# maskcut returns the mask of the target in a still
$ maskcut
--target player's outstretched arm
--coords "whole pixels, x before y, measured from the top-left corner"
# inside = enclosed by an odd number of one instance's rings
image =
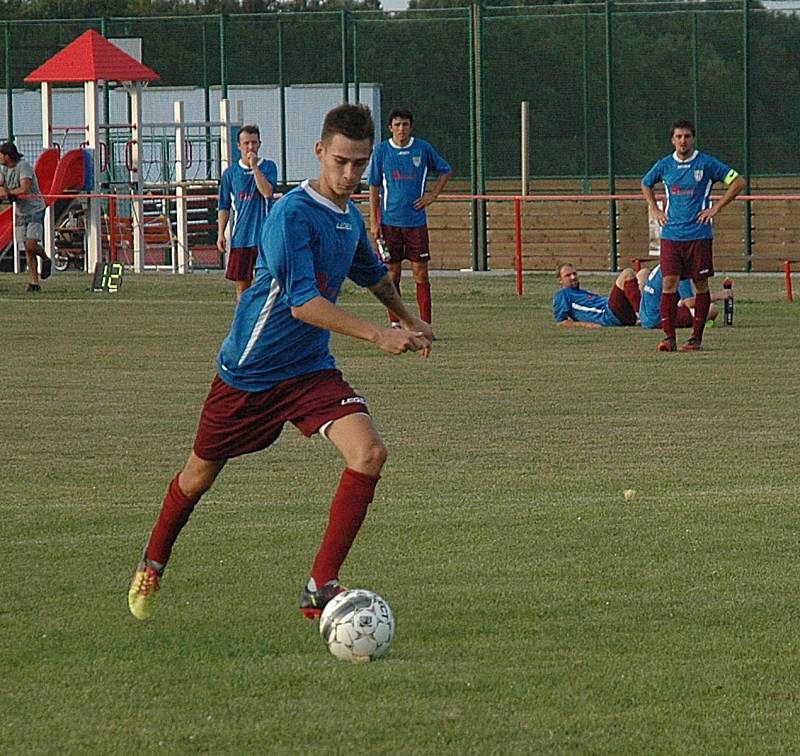
[[[314,326],[345,335],[371,342],[385,352],[395,355],[410,351],[421,351],[426,357],[430,349],[430,342],[423,332],[414,332],[403,329],[382,328],[353,316],[321,296],[316,296],[301,306],[291,308],[292,316]]]
[[[410,331],[422,333],[429,342],[433,339],[433,332],[430,324],[411,314],[407,309],[389,275],[387,274],[376,284],[369,288],[376,298],[388,309],[396,313],[404,327]]]

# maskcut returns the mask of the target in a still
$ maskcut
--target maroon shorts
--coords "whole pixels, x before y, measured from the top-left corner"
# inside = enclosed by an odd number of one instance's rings
[[[636,325],[637,317],[637,313],[633,306],[627,298],[623,290],[614,285],[609,296],[608,302],[608,306],[611,311],[620,321],[623,326],[632,326]]]
[[[271,445],[279,436],[285,423],[290,421],[305,435],[310,437],[328,423],[347,415],[357,413],[369,414],[365,399],[356,394],[337,369],[329,369],[308,374],[284,381],[271,389],[261,392],[247,392],[230,387],[217,374],[213,381],[202,411],[194,444],[194,453],[206,460],[218,460],[231,458],[263,449]]]
[[[706,279],[714,275],[712,245],[712,239],[703,239],[687,241],[680,241],[661,239],[660,244],[660,257],[661,271],[663,276],[679,275],[681,279],[691,279],[696,281]]]
[[[415,227],[402,227],[390,226],[381,224],[381,231],[390,255],[390,263],[400,263],[405,259],[414,262],[428,262],[430,258],[428,229],[426,225]]]
[[[257,246],[249,247],[231,248],[229,254],[225,277],[226,279],[236,281],[252,281],[254,265],[257,257]]]

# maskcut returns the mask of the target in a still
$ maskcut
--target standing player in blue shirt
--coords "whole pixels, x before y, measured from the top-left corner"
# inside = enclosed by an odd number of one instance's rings
[[[288,421],[309,437],[318,432],[338,449],[346,465],[331,505],[327,528],[299,601],[303,615],[317,618],[328,601],[342,591],[338,573],[365,517],[388,453],[362,399],[343,379],[328,348],[331,331],[368,341],[390,355],[416,350],[428,357],[432,335],[430,326],[407,312],[387,271],[370,246],[362,214],[350,199],[368,163],[374,139],[374,123],[368,107],[344,104],[327,113],[315,150],[321,166],[318,180],[305,182],[278,202],[263,228],[253,285],[242,294],[231,329],[217,357],[217,372],[201,414],[193,449],[182,471],[171,480],[158,518],[133,577],[128,595],[129,609],[137,619],[148,620],[154,613],[160,580],[176,539],[202,495],[209,489],[229,458],[264,449],[275,441]],[[397,312],[405,329],[380,328],[339,308],[335,301],[346,278],[369,290],[386,306]]]
[[[554,320],[557,326],[565,326],[594,328],[636,325],[640,303],[640,283],[635,272],[629,268],[624,269],[617,277],[608,297],[582,289],[576,268],[572,264],[564,263],[557,268],[557,278],[562,287],[554,295],[552,304]]]
[[[233,209],[234,215],[233,228],[225,277],[236,283],[237,301],[251,284],[258,243],[263,223],[272,205],[272,199],[277,180],[277,167],[275,162],[258,157],[258,151],[261,145],[259,128],[254,125],[245,125],[240,129],[237,140],[241,158],[223,172],[219,192],[217,248],[224,255],[226,247],[225,232]]]
[[[659,351],[676,351],[676,323],[678,300],[677,286],[680,279],[691,278],[695,286],[696,297],[692,337],[679,351],[696,351],[702,348],[703,332],[710,305],[708,278],[714,275],[712,245],[712,219],[743,190],[745,182],[737,172],[717,159],[695,149],[695,128],[689,120],[678,120],[671,126],[671,140],[676,151],[656,162],[642,179],[642,191],[653,215],[661,225],[660,262],[663,278],[663,289],[660,312],[665,337],[658,346]],[[666,190],[666,211],[658,207],[653,188],[661,180]],[[723,196],[712,206],[710,196],[713,183],[722,181],[727,188]]]
[[[428,270],[430,256],[426,209],[440,194],[449,178],[451,167],[429,143],[412,135],[413,117],[409,110],[398,108],[391,111],[388,119],[391,138],[379,144],[374,152],[369,171],[370,229],[374,239],[383,238],[389,257],[387,263],[392,278],[399,291],[404,258],[410,260],[416,285],[416,297],[421,319],[431,324],[431,295]],[[440,174],[431,192],[426,193],[426,179],[430,170]],[[398,319],[390,310],[389,317],[393,325],[399,326]]]

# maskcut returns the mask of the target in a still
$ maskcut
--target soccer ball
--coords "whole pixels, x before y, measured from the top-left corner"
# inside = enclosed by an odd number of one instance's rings
[[[343,661],[360,662],[373,661],[385,655],[389,648],[395,632],[395,624],[391,609],[386,601],[378,594],[368,590],[355,589],[341,592],[327,604],[320,618],[320,635],[330,651],[334,656]]]

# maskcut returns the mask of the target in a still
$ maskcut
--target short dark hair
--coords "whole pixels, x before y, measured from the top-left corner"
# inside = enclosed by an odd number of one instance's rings
[[[1,153],[9,157],[17,163],[23,156],[18,150],[16,146],[13,142],[6,142],[0,145],[0,153]]]
[[[395,108],[390,111],[388,118],[388,123],[390,126],[394,119],[408,120],[413,126],[413,116],[410,110],[406,108]]]
[[[690,121],[686,119],[679,119],[674,121],[671,127],[670,134],[670,139],[674,134],[675,130],[680,129],[686,129],[690,131],[693,137],[697,136],[696,135],[696,130],[694,124]]]
[[[375,126],[371,111],[367,106],[360,104],[342,104],[329,111],[324,118],[320,140],[327,144],[336,133],[352,140],[357,141],[369,140],[373,144],[375,136]]]
[[[251,124],[241,126],[239,132],[239,136],[237,136],[237,142],[239,137],[242,133],[246,133],[254,135],[260,140],[260,131],[258,126]]]

